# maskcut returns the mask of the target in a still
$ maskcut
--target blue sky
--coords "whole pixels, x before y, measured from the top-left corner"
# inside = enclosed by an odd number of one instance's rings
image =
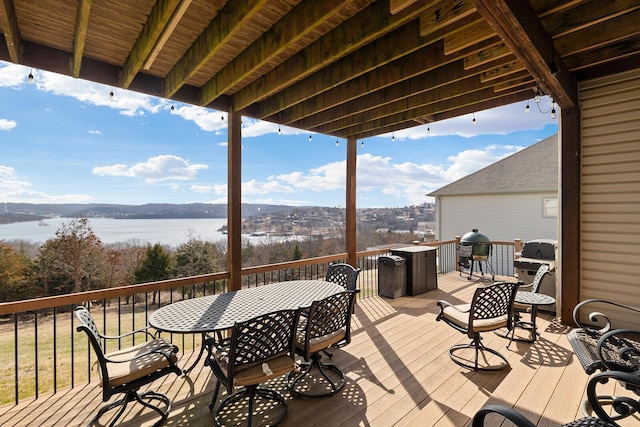
[[[11,64],[0,61],[0,202],[57,203],[108,203],[131,204],[160,203],[226,203],[227,179],[227,130],[226,113],[179,103]],[[530,113],[524,114],[525,102],[475,113],[476,125],[469,115],[403,131],[358,141],[357,207],[397,207],[433,201],[426,194],[556,133],[559,125],[548,112],[551,100],[543,97],[538,110],[532,99]],[[279,135],[277,125],[244,117],[243,121],[242,180],[243,202],[296,205],[344,206],[346,141],[319,134],[312,134],[283,126]],[[35,76],[34,84],[27,83],[30,71]]]

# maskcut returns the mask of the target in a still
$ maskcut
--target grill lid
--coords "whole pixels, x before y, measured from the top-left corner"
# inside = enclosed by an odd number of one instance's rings
[[[478,229],[474,229],[470,232],[469,232],[462,236],[460,243],[465,244],[485,243],[489,243],[490,241],[489,237],[479,232]]]
[[[557,245],[557,241],[544,239],[539,239],[526,242],[523,246],[521,252],[521,257],[525,258],[529,258],[547,260],[555,260],[555,250]]]

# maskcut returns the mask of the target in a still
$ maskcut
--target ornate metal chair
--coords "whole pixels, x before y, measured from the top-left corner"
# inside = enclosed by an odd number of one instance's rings
[[[361,270],[345,263],[331,263],[328,267],[325,280],[331,282],[338,284],[349,290],[356,290],[358,276]]]
[[[616,371],[607,371],[596,375],[590,379],[587,388],[587,397],[598,417],[598,418],[588,416],[562,425],[561,427],[617,427],[616,418],[612,417],[600,404],[601,400],[597,394],[598,385],[605,384],[611,379],[631,384],[640,389],[640,376],[628,373]],[[496,413],[509,420],[518,427],[535,427],[535,424],[513,409],[500,405],[487,405],[479,410],[475,415],[472,422],[472,427],[483,427],[485,424],[485,419],[489,414]],[[498,425],[495,420],[489,425]]]
[[[209,408],[213,410],[222,383],[229,394],[220,404],[215,413],[216,425],[221,426],[220,415],[224,409],[248,397],[247,425],[251,426],[255,415],[253,410],[256,396],[273,401],[285,409],[274,417],[269,416],[269,425],[276,425],[287,415],[287,405],[283,396],[275,390],[259,387],[260,384],[290,372],[295,368],[295,346],[294,339],[299,316],[299,310],[284,310],[258,316],[243,322],[236,323],[232,329],[230,338],[221,341],[210,337],[204,341],[208,354],[205,364],[210,366],[217,379],[216,387]],[[233,393],[235,386],[243,387],[240,391]]]
[[[157,412],[162,417],[154,426],[162,424],[167,418],[171,408],[171,400],[164,394],[153,391],[138,393],[139,388],[171,373],[182,375],[181,370],[176,366],[178,347],[161,338],[155,338],[146,328],[138,330],[119,336],[106,336],[100,333],[89,311],[85,307],[77,306],[76,315],[81,323],[77,328],[77,332],[85,332],[97,356],[102,382],[103,402],[107,402],[113,395],[124,393],[123,398],[103,406],[88,424],[93,425],[108,411],[120,406],[119,410],[109,425],[113,426],[124,412],[129,402],[135,401]],[[150,340],[140,344],[105,354],[102,342],[114,339],[120,339],[137,333],[144,333]],[[156,400],[165,405],[165,410],[146,401]]]
[[[296,352],[304,358],[304,362],[300,364],[300,372],[291,372],[287,377],[288,387],[293,394],[304,397],[315,398],[331,396],[341,390],[345,384],[345,376],[341,369],[333,364],[326,364],[321,362],[321,352],[331,347],[342,347],[350,342],[350,329],[351,317],[356,291],[345,291],[314,302],[308,312],[308,316],[301,318],[296,337]],[[312,374],[317,370],[319,375]]]
[[[620,328],[614,328],[608,315],[600,311],[594,311],[587,314],[587,310],[613,310],[626,315],[633,321],[637,321],[637,317],[640,313],[640,308],[630,306],[606,300],[590,299],[581,302],[573,309],[573,320],[579,326],[568,333],[567,337],[577,357],[586,373],[590,375],[597,371],[618,371],[640,375],[640,330]],[[602,404],[610,405],[619,414],[615,419],[620,419],[628,416],[632,413],[640,411],[640,401],[620,400],[615,396],[598,396]],[[624,383],[625,388],[640,396],[640,385]],[[586,416],[590,413],[591,400],[584,400],[581,409]],[[583,319],[587,319],[593,324],[586,324]]]
[[[506,328],[510,331],[513,325],[513,304],[518,284],[510,282],[497,282],[490,285],[478,287],[475,291],[473,299],[470,304],[453,305],[446,301],[441,300],[437,302],[440,309],[436,321],[443,321],[455,329],[468,335],[472,341],[468,344],[459,344],[452,346],[449,350],[450,358],[460,366],[478,371],[492,371],[501,370],[508,366],[508,362],[502,354],[495,350],[484,346],[481,341],[481,333]],[[505,363],[497,366],[489,365],[481,366],[478,362],[480,352],[487,352],[499,357]],[[474,349],[475,355],[474,363],[472,364],[456,354],[459,350]]]
[[[509,344],[513,341],[532,342],[532,340],[524,339],[515,337],[515,327],[517,327],[530,330],[532,335],[536,333],[532,326],[533,322],[533,313],[532,306],[528,304],[525,304],[514,301],[513,311],[514,310],[514,327],[511,331],[511,336]],[[550,274],[551,270],[549,264],[541,264],[536,272],[533,280],[529,285],[524,285],[523,282],[518,282],[519,286],[518,291],[525,291],[529,290],[533,293],[537,293],[546,275]],[[522,317],[523,313],[530,313],[530,322],[522,321]]]

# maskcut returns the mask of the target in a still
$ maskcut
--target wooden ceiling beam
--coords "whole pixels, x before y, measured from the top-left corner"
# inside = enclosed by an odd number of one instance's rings
[[[242,29],[245,24],[255,17],[268,2],[267,0],[228,1],[223,9],[216,16],[188,50],[168,73],[165,79],[165,97],[170,97],[195,74],[224,46],[226,42],[234,38]]]
[[[566,57],[565,62],[569,69],[574,73],[582,70],[586,67],[582,64],[589,64],[588,68],[592,68],[600,66],[606,67],[606,64],[611,64],[611,69],[615,68],[615,64],[620,61],[629,58],[637,57],[640,47],[640,35],[628,39],[620,40],[609,45],[596,48]],[[626,66],[624,69],[628,69]],[[595,75],[601,75],[596,73]],[[579,78],[581,81],[583,78]]]
[[[76,18],[73,47],[73,54],[72,75],[74,78],[78,78],[80,74],[80,70],[84,53],[84,48],[89,21],[92,2],[92,0],[79,0]]]
[[[318,26],[332,20],[335,16],[344,13],[345,8],[354,8],[349,5],[354,1],[336,0],[327,0],[319,2],[315,0],[305,0],[299,4],[273,26],[237,57],[212,77],[202,88],[202,105],[207,104],[223,94],[237,83],[248,77],[253,71],[260,68],[287,50],[290,45],[303,39],[315,32]]]
[[[272,98],[260,103],[256,112],[259,117],[267,118],[271,116],[279,116],[280,112],[297,106],[295,114],[284,114],[283,123],[296,121],[309,114],[316,113],[365,94],[410,78],[416,75],[457,60],[459,56],[444,56],[443,39],[450,33],[473,23],[476,18],[465,15],[460,21],[454,19],[449,25],[431,34],[426,38],[420,37],[417,32],[419,22],[413,21],[377,40],[326,68],[322,73],[310,77],[287,88]],[[308,102],[326,92],[322,105],[316,104],[312,106]]]
[[[233,96],[235,106],[240,110],[245,110],[255,103],[259,103],[294,83],[314,74],[321,69],[343,57],[356,51],[386,33],[398,28],[417,17],[428,6],[419,2],[407,8],[397,15],[389,16],[389,0],[381,0],[374,3],[340,25],[258,79],[241,90]]]
[[[577,83],[570,74],[560,55],[554,47],[552,38],[545,30],[536,16],[535,11],[528,0],[472,0],[478,11],[535,78],[546,93],[551,96],[562,107],[578,107]]]
[[[368,93],[354,95],[350,97],[345,96],[338,104],[335,99],[341,93],[349,93],[354,90],[349,84],[324,93],[292,108],[282,112],[281,123],[298,127],[303,122],[305,126],[316,127],[332,121],[337,117],[341,118],[350,116],[360,111],[374,109],[399,99],[403,99],[447,84],[451,82],[456,82],[471,76],[478,75],[500,65],[509,59],[499,59],[482,67],[469,71],[464,70],[461,58],[452,58],[452,62],[445,63],[433,68],[426,68],[409,78],[390,81],[383,86],[378,87],[378,82],[387,72],[384,68],[365,77],[363,85],[369,89]],[[398,60],[394,69],[405,69],[411,65]],[[298,121],[292,121],[290,117],[298,117]],[[305,111],[303,106],[308,106]]]
[[[147,19],[139,36],[129,54],[123,66],[122,73],[122,87],[128,88],[136,75],[150,57],[151,52],[155,50],[159,51],[173,31],[192,0],[158,0],[153,7]]]
[[[384,101],[376,104],[372,101],[372,94],[362,101],[362,105],[376,105],[375,107],[364,109],[359,109],[355,107],[349,112],[342,113],[344,109],[334,109],[326,115],[334,118],[317,124],[312,123],[320,121],[314,116],[307,118],[298,124],[293,124],[294,127],[326,132],[335,132],[362,122],[377,120],[397,112],[408,111],[430,104],[438,103],[448,99],[460,97],[473,92],[485,89],[488,85],[483,85],[480,78],[481,74],[457,73],[465,77],[442,80],[442,76],[449,74],[455,64],[459,70],[462,66],[457,63],[449,66],[451,70],[447,70],[443,67],[413,79],[411,83],[407,82],[377,93]],[[493,86],[512,79],[516,76],[507,76],[492,83]],[[522,71],[517,77],[528,77],[532,80],[528,72]],[[411,88],[413,92],[406,92],[407,87]]]
[[[20,51],[22,42],[20,32],[17,23],[17,19],[14,6],[12,0],[3,0],[0,4],[0,26],[3,30],[5,42],[8,52],[10,62],[18,64],[21,63],[21,56]]]

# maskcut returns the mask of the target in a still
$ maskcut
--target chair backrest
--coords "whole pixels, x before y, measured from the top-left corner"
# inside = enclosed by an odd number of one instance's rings
[[[356,291],[347,290],[324,298],[324,299],[313,302],[309,310],[304,332],[304,336],[298,338],[299,344],[303,343],[303,356],[308,360],[310,354],[327,348],[333,345],[347,345],[350,341],[350,331],[351,317]]]
[[[290,355],[293,359],[295,352],[295,336],[297,324],[299,317],[299,310],[282,310],[258,316],[246,321],[240,322],[235,324],[232,331],[229,352],[228,374],[229,384],[233,384],[234,373],[242,369],[257,365],[283,355]]]
[[[108,387],[109,378],[106,360],[104,350],[102,343],[102,336],[99,331],[91,314],[84,306],[77,306],[75,313],[81,324],[75,329],[79,332],[85,332],[87,335],[93,349],[96,354],[100,367],[101,377],[103,384],[103,389],[107,391]]]
[[[349,290],[356,290],[357,280],[360,270],[355,268],[348,264],[344,263],[333,263],[328,266],[326,277],[326,281],[332,282],[340,285]]]
[[[550,266],[547,264],[541,264],[538,269],[534,278],[532,282],[532,286],[531,291],[534,292],[538,292],[538,290],[540,286],[544,279],[545,275],[550,274]]]
[[[501,317],[507,315],[507,327],[510,329],[512,325],[512,309],[518,284],[513,282],[497,282],[490,285],[478,287],[475,291],[470,310],[469,327],[469,336],[478,331],[474,330],[474,322]],[[488,329],[478,326],[479,331]]]

